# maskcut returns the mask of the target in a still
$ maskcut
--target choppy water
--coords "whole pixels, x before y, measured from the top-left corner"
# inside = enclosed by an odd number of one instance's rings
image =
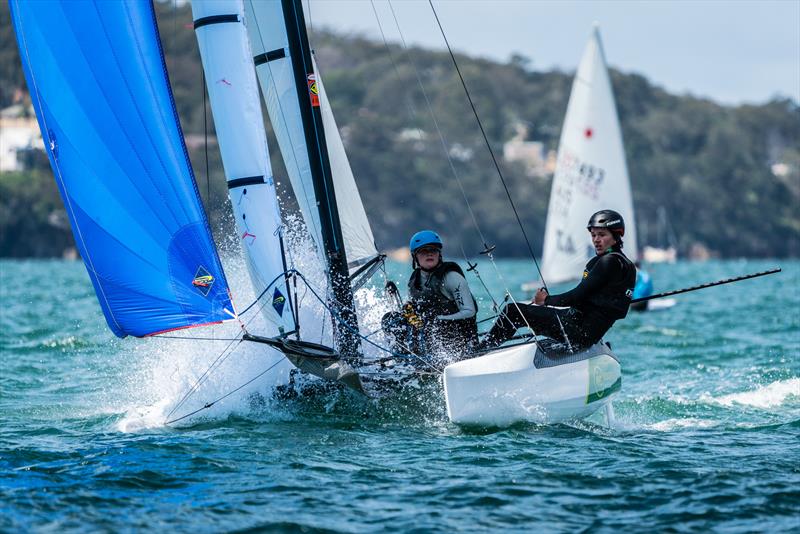
[[[632,314],[608,335],[623,363],[623,388],[615,404],[617,421],[611,429],[588,423],[549,426],[517,425],[506,429],[464,430],[447,422],[441,393],[435,385],[376,402],[337,392],[312,400],[281,402],[249,392],[227,398],[201,419],[175,429],[147,416],[156,407],[173,402],[208,362],[208,343],[173,340],[117,340],[106,328],[82,263],[57,261],[2,262],[0,409],[0,531],[127,531],[150,530],[207,532],[232,530],[421,531],[532,531],[648,531],[797,532],[800,528],[800,262],[782,262],[783,274],[679,296],[677,307],[656,313]],[[765,269],[777,262],[737,262],[662,265],[652,271],[659,291]],[[257,355],[230,359],[240,371],[227,371],[212,394],[228,391],[261,370]],[[509,284],[516,287],[531,275],[526,263],[502,262]]]

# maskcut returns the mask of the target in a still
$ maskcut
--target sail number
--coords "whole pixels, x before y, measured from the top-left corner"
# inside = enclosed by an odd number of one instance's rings
[[[557,177],[563,189],[573,192],[579,192],[593,200],[598,200],[600,190],[605,180],[606,171],[601,167],[580,160],[575,154],[568,150],[562,150],[559,159],[558,164]],[[567,200],[571,200],[571,194],[570,196]]]

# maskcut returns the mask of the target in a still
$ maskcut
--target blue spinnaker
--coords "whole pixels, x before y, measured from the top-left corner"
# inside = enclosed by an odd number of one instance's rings
[[[10,6],[25,74],[53,171],[71,222],[73,233],[111,330],[118,336],[139,336],[231,319],[234,315],[228,287],[197,190],[170,89],[152,5],[149,1],[11,1]]]

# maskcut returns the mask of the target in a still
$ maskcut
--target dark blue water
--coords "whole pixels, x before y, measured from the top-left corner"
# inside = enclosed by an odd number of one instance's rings
[[[675,308],[630,316],[608,335],[623,363],[623,388],[615,404],[617,420],[611,429],[589,422],[549,426],[523,424],[504,429],[465,430],[447,422],[441,390],[435,382],[378,401],[335,392],[312,399],[275,400],[264,385],[233,397],[181,426],[163,426],[163,414],[207,364],[217,345],[197,341],[117,339],[107,330],[82,263],[55,261],[2,262],[0,403],[0,531],[140,531],[317,530],[341,532],[388,531],[585,531],[796,532],[800,529],[800,262],[783,262],[782,274],[678,296]],[[658,291],[766,269],[777,262],[734,262],[664,264],[652,270]],[[260,370],[258,356],[234,356],[207,396],[229,391]],[[507,261],[499,264],[513,288],[531,277],[528,264]]]

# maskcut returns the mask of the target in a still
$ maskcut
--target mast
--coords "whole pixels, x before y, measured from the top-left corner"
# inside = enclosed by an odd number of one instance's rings
[[[290,53],[304,131],[320,222],[324,253],[328,261],[329,277],[333,299],[332,306],[334,313],[338,314],[343,324],[339,325],[334,316],[334,332],[337,346],[342,356],[358,358],[360,346],[357,318],[349,280],[348,265],[337,206],[320,105],[319,92],[313,67],[301,0],[281,0]]]

